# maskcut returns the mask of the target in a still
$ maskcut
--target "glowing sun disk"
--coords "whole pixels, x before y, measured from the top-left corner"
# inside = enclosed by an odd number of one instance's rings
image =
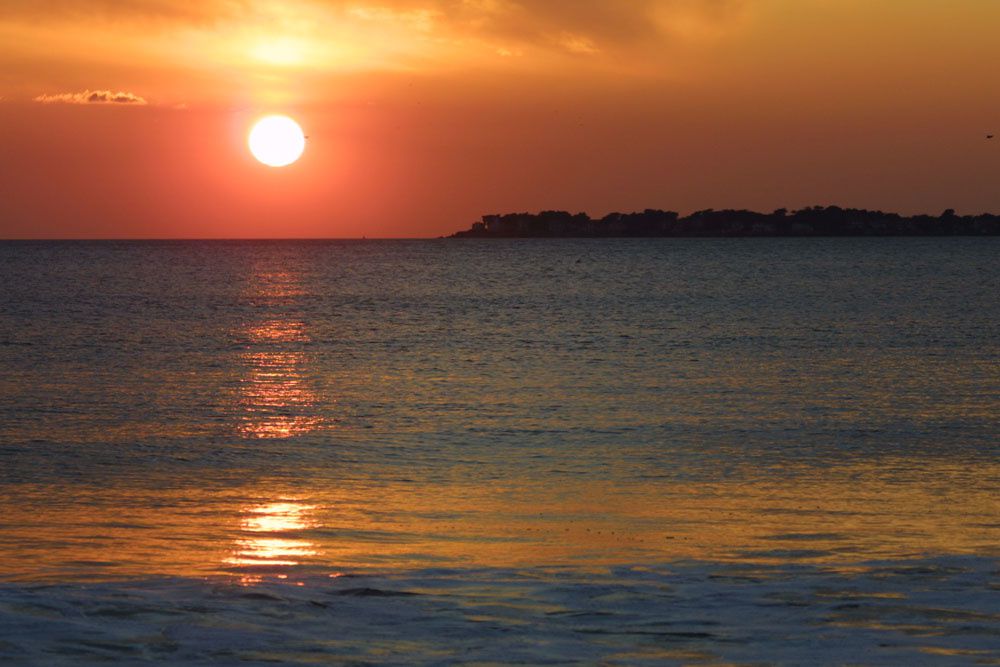
[[[263,164],[273,167],[282,167],[294,163],[302,154],[305,147],[305,137],[299,125],[288,116],[273,115],[262,118],[255,124],[249,134],[248,141],[249,148],[254,157]]]

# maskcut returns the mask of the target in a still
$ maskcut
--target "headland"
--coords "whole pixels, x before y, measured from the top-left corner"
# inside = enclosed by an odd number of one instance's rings
[[[485,215],[469,229],[455,233],[450,238],[549,238],[684,237],[838,237],[861,236],[1000,236],[1000,214],[959,215],[951,208],[938,215],[918,215],[906,216],[895,213],[833,206],[815,206],[793,211],[781,209],[766,213],[744,210],[702,210],[683,217],[677,212],[650,209],[632,213],[612,213],[596,220],[586,214],[555,211]]]

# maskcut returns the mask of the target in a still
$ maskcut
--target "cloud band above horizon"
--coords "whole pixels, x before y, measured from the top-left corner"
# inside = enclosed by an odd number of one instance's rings
[[[34,97],[33,101],[46,104],[110,104],[143,106],[148,104],[146,99],[133,93],[121,91],[115,92],[108,90],[86,90],[76,93],[45,94]]]

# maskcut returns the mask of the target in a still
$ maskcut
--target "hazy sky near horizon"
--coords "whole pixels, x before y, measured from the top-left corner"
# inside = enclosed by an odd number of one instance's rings
[[[833,204],[914,212],[1000,212],[1000,137],[1000,91],[994,70],[1000,59],[1000,3],[990,0],[542,0],[4,0],[0,5],[0,237],[398,237],[442,235],[466,227],[483,213],[562,208],[601,215],[611,210],[792,207]],[[285,113],[300,121],[309,138],[302,160],[276,170],[255,162],[245,145],[252,120],[267,113]]]

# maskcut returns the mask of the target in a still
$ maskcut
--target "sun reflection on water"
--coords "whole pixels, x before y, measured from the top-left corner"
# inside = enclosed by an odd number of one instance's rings
[[[281,342],[308,342],[309,338],[305,331],[305,322],[276,319],[271,319],[249,326],[246,331],[247,340],[254,343]]]
[[[317,507],[294,501],[277,501],[248,508],[241,522],[239,536],[235,541],[232,555],[226,560],[226,564],[250,571],[242,577],[245,584],[261,580],[261,571],[299,565],[306,559],[317,555],[318,551],[315,543],[296,534],[316,526],[312,516]]]
[[[322,419],[311,412],[318,402],[318,396],[307,380],[308,357],[302,347],[312,341],[304,321],[289,317],[272,316],[249,324],[235,333],[235,338],[248,348],[242,356],[246,369],[239,385],[237,430],[243,437],[261,439],[282,439],[311,433],[322,425]],[[304,293],[300,276],[288,271],[272,271],[256,275],[247,297],[254,302],[283,303]]]
[[[322,419],[314,413],[319,399],[308,378],[309,356],[304,348],[312,341],[303,319],[284,315],[283,310],[305,292],[300,274],[288,271],[262,271],[254,276],[247,295],[248,300],[256,305],[273,306],[265,316],[240,328],[232,335],[245,349],[240,355],[245,369],[238,385],[236,427],[241,437],[258,439],[282,439],[307,434],[321,427]],[[315,526],[315,506],[292,500],[278,500],[244,508],[239,530],[225,564],[239,570],[242,584],[258,583],[268,573],[287,579],[286,573],[275,574],[275,570],[297,566],[318,554],[318,546],[301,534]]]
[[[305,355],[301,352],[275,351],[271,352],[253,352],[244,356],[249,366],[248,374],[241,382],[240,405],[242,409],[238,429],[244,437],[265,439],[270,438],[286,438],[315,431],[323,422],[318,416],[302,413],[317,404],[317,397],[304,378]]]
[[[251,299],[279,299],[300,296],[306,293],[299,274],[289,270],[268,270],[257,273],[254,277],[250,292]]]

